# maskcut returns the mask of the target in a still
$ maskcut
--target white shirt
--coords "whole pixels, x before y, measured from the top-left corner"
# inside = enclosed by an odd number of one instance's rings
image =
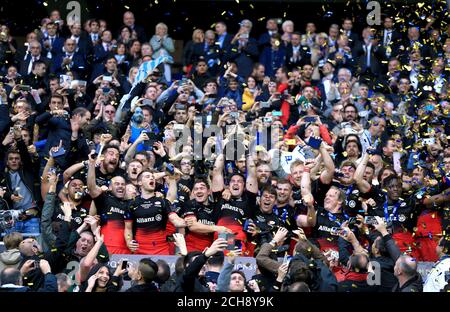
[[[293,48],[293,56],[291,58],[291,62],[294,62],[299,60],[300,58],[300,45],[296,47],[295,46],[291,47]]]
[[[39,56],[33,57],[35,56],[31,56],[31,61],[30,59],[29,65],[27,71],[28,74],[30,74],[32,70],[33,63],[38,60],[39,60],[40,57]]]
[[[441,76],[436,78],[435,77],[434,83],[434,87],[433,87],[435,91],[435,92],[440,93],[441,93],[443,86],[444,88],[445,81]]]
[[[80,37],[76,37],[72,35],[71,38],[73,40],[75,40],[77,45],[78,45]]]
[[[450,258],[446,258],[441,261],[438,261],[434,267],[432,268],[427,277],[423,288],[423,292],[440,292],[447,284],[445,281],[445,272],[448,272],[450,269]]]
[[[389,44],[392,40],[392,30],[386,29],[385,28],[384,34],[384,38],[383,40],[384,46],[388,46]],[[388,37],[389,34],[389,39]]]
[[[109,50],[109,45],[110,44],[106,43],[103,42],[102,44],[105,51],[108,52]]]
[[[417,90],[419,81],[417,75],[418,77],[418,73],[414,70],[411,70],[409,78],[410,78],[411,85],[413,86],[414,90]]]

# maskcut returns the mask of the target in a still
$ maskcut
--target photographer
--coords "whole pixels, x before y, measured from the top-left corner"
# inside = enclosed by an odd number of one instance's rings
[[[6,171],[0,177],[0,185],[6,188],[6,192],[2,196],[7,204],[6,210],[17,210],[19,213],[18,219],[9,231],[14,232],[40,234],[40,218],[39,220],[41,199],[39,188],[39,184],[37,180],[37,172],[38,168],[33,164],[27,149],[19,131],[14,130],[14,134],[18,150],[9,150],[6,154]]]
[[[60,167],[65,169],[68,166],[67,159],[70,149],[72,129],[70,121],[70,115],[64,104],[66,99],[62,96],[57,94],[51,96],[49,104],[50,112],[45,112],[36,117],[36,124],[44,128],[48,128],[48,135],[45,147],[43,153],[47,155],[51,147],[60,146],[61,157],[57,157],[56,161]]]
[[[58,288],[56,276],[51,272],[51,268],[48,262],[42,259],[43,260],[28,260],[24,265],[20,271],[16,269],[12,268],[8,268],[3,270],[0,275],[1,285],[0,292],[29,292],[33,291],[42,292],[57,292]],[[44,282],[41,288],[33,289],[27,286],[23,286],[23,276],[33,269],[35,270],[39,269],[44,275]]]

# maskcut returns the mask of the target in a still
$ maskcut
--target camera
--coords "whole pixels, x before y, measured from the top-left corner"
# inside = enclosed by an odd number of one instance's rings
[[[148,99],[144,99],[142,102],[143,106],[151,106],[152,108],[153,104],[153,101]]]
[[[364,223],[370,225],[374,225],[378,224],[378,223],[374,216],[366,216],[364,220]]]
[[[0,233],[12,228],[14,221],[18,220],[19,216],[19,211],[17,210],[7,210],[5,211],[0,211]]]
[[[230,112],[230,116],[235,119],[239,118],[239,112]]]

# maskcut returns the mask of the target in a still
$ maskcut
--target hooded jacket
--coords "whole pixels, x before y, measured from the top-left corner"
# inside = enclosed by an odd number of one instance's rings
[[[21,257],[20,253],[18,249],[11,249],[0,253],[0,273],[3,269],[8,268],[18,268]]]

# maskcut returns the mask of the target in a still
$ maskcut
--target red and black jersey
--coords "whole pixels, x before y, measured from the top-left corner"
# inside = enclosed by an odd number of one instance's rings
[[[213,226],[217,224],[218,216],[218,210],[213,202],[207,205],[200,203],[195,200],[190,200],[185,202],[184,201],[182,212],[180,215],[184,218],[194,215],[199,223],[206,225]],[[206,247],[210,246],[213,240],[213,233],[204,233],[206,234],[192,232],[188,232],[186,236],[186,244],[188,248],[188,251],[198,250],[203,251]]]
[[[239,224],[242,226],[247,218],[253,218],[257,209],[256,202],[256,198],[257,194],[245,190],[244,195],[239,198],[232,198],[228,201],[221,198],[221,192],[217,192],[213,194],[215,199],[216,199],[218,212],[218,222],[219,220],[224,224]]]
[[[130,205],[130,216],[133,221],[133,228],[136,236],[141,235],[145,235],[149,233],[166,230],[166,224],[170,213],[175,213],[171,203],[167,199],[158,197],[153,197],[145,199],[139,196]]]
[[[102,193],[101,195],[94,199],[98,215],[100,215],[100,225],[102,226],[101,231],[105,238],[105,245],[108,246],[126,248],[126,244],[124,238],[124,234],[125,222],[131,221],[129,209],[130,201],[120,199],[109,193]]]

